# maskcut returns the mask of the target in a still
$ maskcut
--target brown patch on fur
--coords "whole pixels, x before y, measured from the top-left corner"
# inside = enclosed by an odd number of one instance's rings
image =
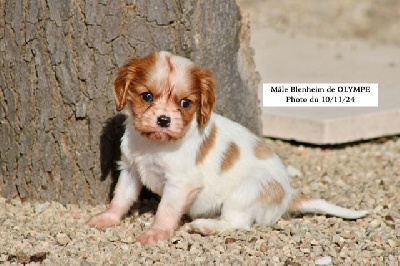
[[[256,143],[254,147],[254,153],[257,158],[262,160],[270,158],[274,153],[272,150],[265,141],[264,139],[259,139]]]
[[[257,199],[258,202],[265,204],[276,205],[280,205],[282,202],[285,195],[284,189],[280,183],[274,180],[273,180],[266,185],[259,195]]]
[[[299,206],[304,202],[308,201],[309,199],[305,196],[301,194],[295,194],[292,198],[287,208],[287,211],[291,212],[295,212],[299,210]]]
[[[235,163],[239,158],[240,156],[240,152],[239,148],[236,143],[230,142],[222,160],[221,167],[221,173],[222,173],[232,168]]]
[[[215,124],[213,124],[209,133],[208,136],[206,136],[201,144],[199,149],[197,153],[196,160],[196,165],[197,165],[201,164],[209,153],[212,148],[214,147],[216,139],[217,132],[217,128]]]
[[[198,114],[197,120],[200,125],[205,125],[208,121],[210,119],[215,101],[214,86],[214,82],[212,78],[213,75],[209,69],[194,67],[191,72],[192,80],[192,86],[194,91],[200,91],[200,98]]]

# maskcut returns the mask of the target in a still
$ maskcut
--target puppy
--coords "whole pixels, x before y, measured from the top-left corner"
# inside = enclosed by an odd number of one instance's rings
[[[249,229],[253,222],[268,225],[275,223],[284,213],[294,211],[330,214],[348,219],[356,219],[366,215],[368,211],[355,211],[340,207],[320,199],[308,199],[298,194],[291,188],[285,166],[264,141],[239,124],[212,112],[215,99],[212,73],[207,69],[197,67],[188,59],[165,52],[157,52],[142,58],[134,58],[121,68],[114,82],[116,109],[125,113],[127,117],[126,126],[121,145],[122,157],[119,164],[121,172],[109,209],[92,217],[88,222],[91,227],[100,228],[118,225],[131,206],[137,200],[143,184],[162,197],[152,225],[139,238],[140,243],[153,245],[160,241],[170,238],[177,228],[182,215],[188,213],[193,220],[190,225],[193,230],[205,235],[225,230],[238,228]]]

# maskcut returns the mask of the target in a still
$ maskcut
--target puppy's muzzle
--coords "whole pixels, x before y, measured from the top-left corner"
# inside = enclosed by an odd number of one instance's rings
[[[161,127],[165,128],[170,126],[171,120],[172,119],[168,116],[164,115],[160,115],[157,119],[157,124]]]

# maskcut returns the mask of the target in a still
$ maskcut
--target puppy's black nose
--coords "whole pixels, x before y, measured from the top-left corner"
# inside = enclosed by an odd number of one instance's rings
[[[161,127],[168,127],[170,126],[171,118],[169,116],[161,115],[157,118],[157,124]]]

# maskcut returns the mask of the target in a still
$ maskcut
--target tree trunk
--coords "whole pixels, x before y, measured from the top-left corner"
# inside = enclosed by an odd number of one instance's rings
[[[119,1],[103,0],[0,0],[0,195],[7,198],[18,197],[33,200],[57,200],[63,203],[85,201],[96,203],[106,201],[118,174],[115,169],[115,161],[120,157],[119,146],[125,117],[116,114],[112,86],[117,68],[133,56],[143,56],[153,51],[166,50],[191,58],[194,62],[213,71],[217,82],[217,98],[216,111],[243,124],[256,133],[260,133],[261,125],[257,96],[258,76],[255,72],[251,50],[248,45],[248,27],[242,21],[239,10],[234,0],[225,1],[189,0],[123,0]]]

